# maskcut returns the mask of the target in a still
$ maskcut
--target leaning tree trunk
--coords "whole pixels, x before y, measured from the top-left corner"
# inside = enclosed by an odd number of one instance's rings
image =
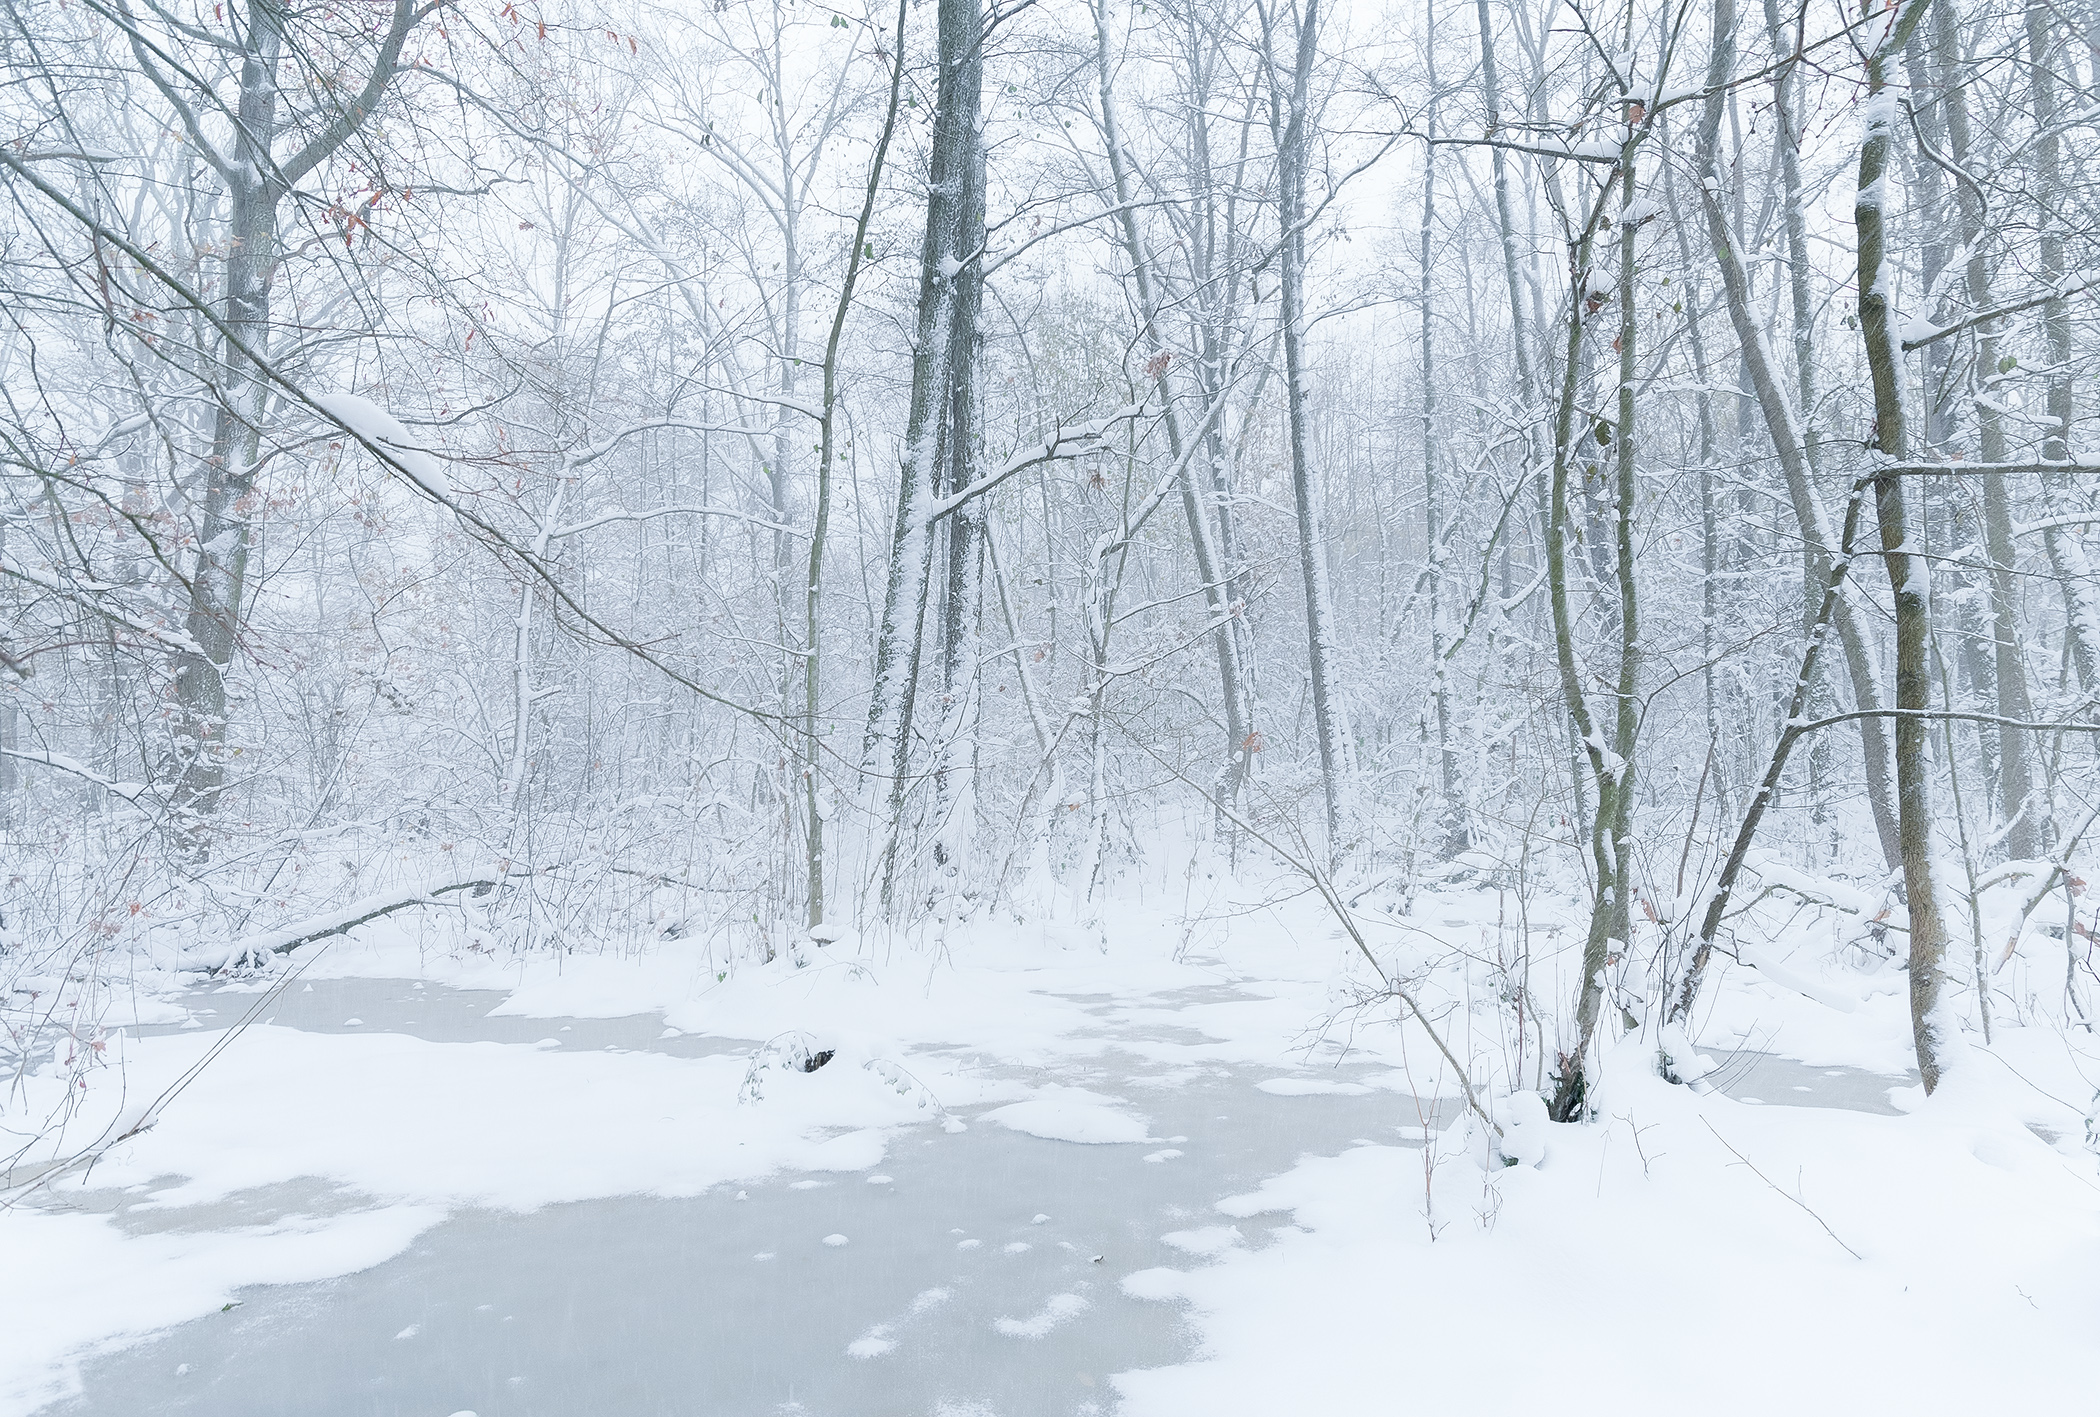
[[[1216,499],[1202,496],[1193,467],[1185,467],[1178,484],[1183,511],[1212,626],[1211,634],[1221,685],[1225,723],[1225,741],[1215,782],[1221,828],[1227,822],[1249,768],[1254,740],[1253,706],[1242,661],[1241,627],[1234,603],[1230,567],[1218,551],[1224,537],[1213,532],[1212,512],[1224,513]],[[1096,70],[1102,129],[1117,210],[1119,234],[1137,287],[1148,378],[1162,397],[1170,453],[1177,465],[1183,464],[1185,431],[1167,382],[1171,355],[1159,326],[1160,301],[1151,258],[1142,240],[1136,214],[1129,161],[1123,149],[1109,62],[1110,42],[1106,0],[1095,0]],[[1206,420],[1206,430],[1215,429],[1215,420]]]
[[[1813,615],[1823,585],[1831,580],[1833,538],[1815,485],[1809,443],[1800,412],[1791,404],[1765,336],[1761,315],[1752,304],[1747,275],[1721,200],[1718,152],[1725,86],[1734,69],[1734,0],[1719,0],[1715,9],[1713,50],[1707,74],[1708,95],[1695,146],[1695,175],[1710,242],[1722,279],[1726,307],[1738,340],[1743,370],[1766,425],[1805,547],[1808,614]],[[1868,801],[1885,859],[1892,868],[1900,864],[1901,848],[1889,768],[1888,738],[1881,719],[1882,697],[1874,662],[1876,647],[1846,596],[1834,606],[1834,622],[1849,672],[1859,719]],[[1797,358],[1811,348],[1797,342]]]

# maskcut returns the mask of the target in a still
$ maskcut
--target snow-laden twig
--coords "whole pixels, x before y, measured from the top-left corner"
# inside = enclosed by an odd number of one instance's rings
[[[1109,451],[1105,441],[1108,432],[1119,424],[1143,418],[1148,411],[1142,402],[1121,408],[1101,418],[1058,428],[1041,443],[1030,444],[1013,454],[1000,467],[932,503],[921,519],[922,525],[928,528],[975,498],[999,486],[1020,472],[1049,461],[1067,460]]]
[[[912,1098],[920,1109],[930,1109],[936,1118],[949,1130],[960,1130],[960,1124],[955,1121],[931,1089],[900,1065],[885,1058],[870,1058],[862,1063],[863,1070],[872,1072],[900,1096]]]
[[[738,1093],[739,1104],[753,1104],[763,1100],[763,1072],[769,1067],[780,1067],[799,1072],[813,1072],[832,1056],[817,1049],[812,1036],[800,1030],[789,1030],[764,1041],[750,1056]]]

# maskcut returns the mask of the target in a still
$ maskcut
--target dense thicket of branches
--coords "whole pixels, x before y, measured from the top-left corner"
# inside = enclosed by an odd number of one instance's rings
[[[1862,947],[1908,952],[1923,1055],[1998,962],[1973,905],[1993,879],[2062,894],[2094,808],[2100,617],[2090,370],[2100,332],[2100,7],[2081,0],[1674,1],[1470,0],[1376,8],[1287,0],[674,4],[7,0],[0,29],[0,802],[9,978],[90,977],[112,950],[219,940],[389,884],[416,890],[490,869],[511,883],[481,926],[520,945],[703,936],[725,963],[887,923],[1049,910],[1091,925],[1119,879],[1274,845],[1380,899],[1459,872],[1581,894],[1591,926],[1537,982],[1559,1114],[1579,1112],[1584,1057],[1629,957],[1682,1016],[1755,862],[1762,882],[1881,918]],[[2077,981],[2007,995],[2083,1009]]]

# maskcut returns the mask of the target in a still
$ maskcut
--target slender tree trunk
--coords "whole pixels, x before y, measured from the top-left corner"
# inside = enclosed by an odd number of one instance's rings
[[[1604,737],[1605,723],[1591,711],[1585,690],[1568,576],[1569,484],[1576,456],[1575,414],[1583,383],[1585,322],[1594,293],[1595,236],[1613,192],[1619,193],[1622,298],[1630,304],[1621,310],[1621,354],[1630,360],[1633,345],[1629,337],[1633,224],[1623,219],[1631,200],[1631,161],[1639,134],[1629,130],[1622,143],[1620,166],[1573,244],[1566,342],[1556,414],[1545,542],[1550,607],[1561,689],[1573,729],[1576,791],[1580,793],[1584,764],[1596,795],[1596,808],[1586,827],[1594,896],[1582,959],[1575,1046],[1560,1056],[1549,1116],[1568,1122],[1584,1116],[1589,1078],[1588,1057],[1603,1007],[1603,974],[1612,940],[1625,938],[1625,893],[1619,889],[1620,867],[1628,861],[1621,809],[1630,798],[1632,761],[1618,752],[1624,727],[1631,723],[1632,696],[1625,692],[1631,667],[1626,661],[1637,627],[1634,601],[1627,591],[1633,568],[1626,561],[1615,620],[1620,661],[1613,685],[1620,699],[1611,720],[1611,740]],[[1630,439],[1632,379],[1622,367],[1619,439]],[[1624,451],[1623,472],[1631,479],[1631,444]],[[1630,488],[1618,511],[1631,519]],[[1630,519],[1623,532],[1630,544]]]
[[[1911,1014],[1921,1080],[1928,1094],[1938,1086],[1955,1024],[1943,1009],[1945,934],[1934,879],[1928,745],[1930,698],[1930,594],[1928,562],[1908,533],[1905,479],[1884,473],[1875,477],[1873,486],[1883,557],[1894,601],[1896,628],[1895,754],[1901,851],[1909,921]],[[1898,115],[1898,96],[1890,86],[1888,69],[1923,15],[1927,0],[1909,0],[1868,32],[1867,82],[1854,214],[1857,237],[1859,320],[1873,390],[1876,421],[1873,447],[1884,463],[1901,462],[1908,448],[1898,349],[1890,329],[1889,272],[1885,271],[1887,178]]]
[[[828,337],[823,364],[815,508],[804,582],[803,783],[805,823],[806,923],[813,931],[826,924],[827,865],[822,784],[822,671],[821,608],[824,561],[828,540],[838,439],[839,350],[867,247],[869,230],[900,105],[909,0],[899,0],[889,91],[882,130],[871,159],[861,207]]]
[[[1519,395],[1527,416],[1536,404],[1537,386],[1525,317],[1525,290],[1511,206],[1505,149],[1494,147],[1489,149],[1499,240],[1510,310],[1512,346],[1517,370]],[[1475,0],[1482,61],[1482,84],[1489,136],[1498,136],[1501,124],[1501,98],[1496,47],[1487,0]]]
[[[1351,766],[1347,730],[1334,678],[1336,651],[1334,620],[1325,551],[1324,497],[1310,465],[1306,411],[1304,352],[1305,181],[1308,158],[1311,78],[1319,23],[1319,0],[1307,0],[1295,26],[1295,53],[1288,94],[1276,94],[1271,121],[1277,136],[1281,238],[1279,276],[1285,356],[1287,431],[1307,628],[1311,700],[1321,771],[1328,853],[1340,850]],[[1264,43],[1272,41],[1273,22],[1265,24]]]
[[[2031,94],[2038,137],[2034,147],[2034,175],[2040,255],[2038,277],[2045,286],[2060,290],[2065,277],[2062,201],[2061,146],[2055,74],[2055,21],[2047,0],[2030,0],[2025,13]],[[2075,529],[2054,523],[2073,514],[2069,481],[2064,474],[2044,474],[2050,524],[2043,534],[2044,549],[2065,602],[2068,650],[2081,692],[2090,694],[2100,682],[2100,602],[2095,602],[2093,572]],[[2042,325],[2049,366],[2046,399],[2047,423],[2042,448],[2043,462],[2070,462],[2073,413],[2073,353],[2068,299],[2059,294],[2044,303]]]
[[[1812,471],[1820,471],[1815,358],[1815,319],[1810,280],[1814,267],[1807,243],[1805,205],[1800,168],[1800,142],[1803,120],[1797,93],[1793,63],[1781,63],[1774,76],[1774,104],[1780,129],[1776,140],[1779,157],[1795,369],[1795,388],[1803,451]],[[1763,0],[1764,17],[1775,61],[1791,49],[1776,0]]]
[[[1993,475],[1983,478],[1984,545],[1990,568],[1988,581],[1996,713],[2014,721],[2031,721],[2032,709],[2019,628],[2015,549],[2006,477]],[[2000,730],[1997,776],[1998,806],[2005,825],[2005,850],[2014,859],[2033,859],[2044,851],[2048,815],[2046,797],[2034,791],[2030,740],[2023,731]],[[1962,78],[1959,23],[1953,0],[1932,0],[1932,43],[1937,93],[1953,164],[1966,173],[1973,156],[1967,88]],[[1977,327],[1972,381],[1979,459],[1987,464],[2007,461],[2008,448],[2000,402],[1993,395],[2000,357],[1998,332],[1994,322]],[[1971,181],[1961,177],[1953,184],[1960,243],[1966,254],[1964,273],[1969,304],[1975,310],[1991,309],[1993,294],[1983,196]]]
[[[1423,185],[1419,239],[1419,294],[1422,449],[1425,508],[1425,533],[1429,559],[1426,600],[1433,673],[1432,696],[1436,738],[1438,797],[1438,852],[1446,859],[1455,858],[1471,845],[1458,780],[1458,757],[1451,733],[1448,675],[1441,615],[1442,536],[1437,448],[1437,364],[1435,355],[1432,266],[1435,201],[1435,122],[1432,108],[1424,154]],[[1432,11],[1426,19],[1426,73],[1429,90],[1436,92],[1435,23]]]
[[[19,716],[14,687],[0,688],[0,832],[5,832],[18,822],[27,820],[27,805],[19,800],[21,781],[17,760],[9,755],[19,748],[18,734]],[[16,679],[27,677],[27,668],[9,661],[0,664],[0,674]],[[8,534],[8,520],[0,516],[0,561],[5,559]]]
[[[1225,742],[1214,790],[1226,810],[1235,803],[1250,763],[1255,728],[1241,660],[1241,644],[1229,567],[1220,555],[1211,523],[1212,499],[1202,496],[1192,466],[1179,479],[1183,512],[1213,628],[1211,634],[1221,685],[1225,723]],[[1171,455],[1178,465],[1184,462],[1184,429],[1167,380],[1171,356],[1159,327],[1160,301],[1150,257],[1142,240],[1133,203],[1131,173],[1123,147],[1109,62],[1110,40],[1105,0],[1095,0],[1096,62],[1102,131],[1118,210],[1118,228],[1137,288],[1149,380],[1162,397]],[[1206,445],[1215,439],[1215,420],[1207,422]]]
[[[1698,498],[1701,541],[1701,676],[1705,727],[1709,743],[1717,743],[1720,733],[1717,684],[1717,642],[1719,607],[1718,522],[1713,473],[1718,450],[1718,429],[1711,391],[1712,370],[1705,338],[1702,294],[1696,276],[1688,279],[1683,301],[1697,387],[1695,405],[1699,434]],[[1688,272],[1694,266],[1684,222],[1672,222],[1681,262]],[[1673,212],[1680,210],[1673,170],[1665,165],[1663,179],[1666,206]],[[1717,775],[1716,796],[1723,814],[1729,810],[1729,773],[1725,768]]]

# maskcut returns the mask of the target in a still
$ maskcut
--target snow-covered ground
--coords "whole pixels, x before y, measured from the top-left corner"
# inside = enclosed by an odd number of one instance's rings
[[[1362,998],[1360,961],[1305,897],[1189,923],[1172,912],[1124,908],[1101,935],[1052,926],[978,925],[939,942],[850,940],[720,978],[674,941],[642,957],[454,954],[403,924],[373,927],[268,977],[148,1001],[69,1131],[75,1145],[179,1085],[153,1127],[0,1216],[11,1283],[0,1288],[0,1412],[281,1411],[295,1383],[301,1412],[640,1412],[668,1392],[713,1394],[693,1410],[847,1412],[1387,1413],[1551,1404],[1558,1411],[2082,1411],[2100,1305],[2100,1179],[2081,1132],[2100,1052],[2086,1033],[2002,1026],[1928,1102],[1909,1084],[1902,974],[1840,968],[1800,939],[1716,980],[1699,1039],[1720,1088],[1702,1094],[1656,1080],[1637,1034],[1608,1058],[1593,1125],[1555,1128],[1505,1108],[1533,1164],[1489,1169],[1424,1036]],[[1376,942],[1396,955],[1473,943],[1502,909],[1491,892],[1425,897]],[[1463,1054],[1506,1083],[1512,1054],[1491,989],[1469,996],[1460,971],[1440,1015]]]

